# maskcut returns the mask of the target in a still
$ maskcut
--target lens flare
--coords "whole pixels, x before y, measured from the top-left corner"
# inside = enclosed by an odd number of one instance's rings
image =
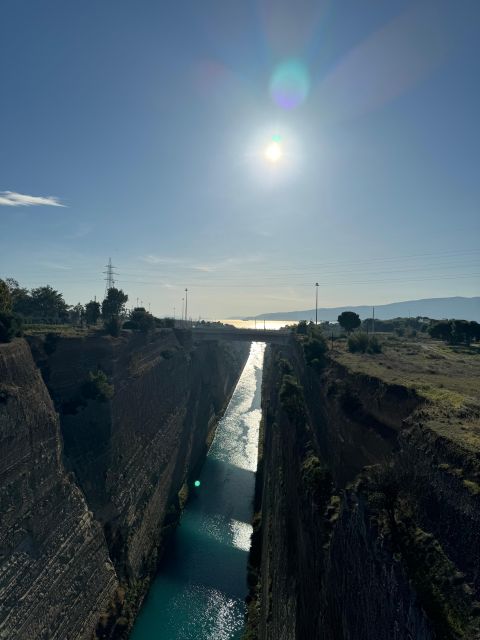
[[[270,93],[273,100],[278,106],[286,110],[294,109],[304,102],[308,95],[310,87],[310,80],[308,71],[306,67],[301,61],[294,59],[290,59],[278,65],[274,71],[270,81]]]
[[[199,487],[201,484],[202,483],[198,480],[197,479],[194,483],[195,488],[196,487]]]

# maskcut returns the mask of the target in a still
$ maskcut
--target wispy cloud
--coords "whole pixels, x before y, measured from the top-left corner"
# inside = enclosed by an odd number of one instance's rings
[[[193,267],[195,270],[209,273],[222,270],[227,270],[232,267],[239,266],[243,267],[247,264],[256,264],[264,261],[264,257],[260,255],[252,255],[254,256],[249,256],[229,258],[224,259],[216,262],[204,264],[198,264]]]
[[[154,265],[159,264],[179,264],[183,262],[183,260],[178,258],[169,257],[163,256],[158,256],[153,254],[149,254],[139,258],[144,262]]]
[[[10,191],[0,191],[0,206],[10,206],[14,207],[23,206],[46,206],[65,207],[66,205],[60,202],[60,201],[57,197],[51,196],[45,197],[22,194]]]
[[[47,261],[38,262],[39,266],[54,270],[67,271],[72,269],[72,267],[67,265],[55,262]]]

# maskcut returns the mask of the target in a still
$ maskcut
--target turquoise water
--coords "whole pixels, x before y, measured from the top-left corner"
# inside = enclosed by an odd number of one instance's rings
[[[241,637],[244,625],[247,563],[251,531],[252,503],[257,462],[258,431],[261,415],[261,385],[264,345],[260,343],[252,343],[250,355],[225,414],[218,426],[215,437],[199,477],[200,487],[191,486],[191,496],[174,537],[132,632],[131,640],[237,640]]]

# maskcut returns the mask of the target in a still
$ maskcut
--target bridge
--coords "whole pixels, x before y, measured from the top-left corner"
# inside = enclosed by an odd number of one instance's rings
[[[290,330],[244,329],[233,328],[222,326],[216,327],[210,326],[192,327],[192,337],[196,340],[200,339],[205,340],[247,341],[248,342],[262,342],[280,344],[287,344],[291,339],[292,335]]]

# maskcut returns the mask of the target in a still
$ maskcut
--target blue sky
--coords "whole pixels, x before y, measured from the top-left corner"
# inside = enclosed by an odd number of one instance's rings
[[[0,10],[0,277],[12,276],[28,287],[49,283],[63,291],[69,304],[104,295],[103,269],[110,256],[118,270],[118,283],[135,303],[137,298],[158,314],[179,313],[184,288],[188,286],[191,314],[214,318],[313,307],[315,281],[320,282],[320,305],[373,304],[424,297],[479,294],[480,126],[480,4],[475,0],[396,1],[354,0],[308,2],[204,0],[200,2],[143,0],[3,0]],[[285,109],[272,97],[271,80],[276,70],[293,59],[308,78],[308,90],[296,108]],[[282,159],[273,166],[263,155],[273,135],[281,136]]]

